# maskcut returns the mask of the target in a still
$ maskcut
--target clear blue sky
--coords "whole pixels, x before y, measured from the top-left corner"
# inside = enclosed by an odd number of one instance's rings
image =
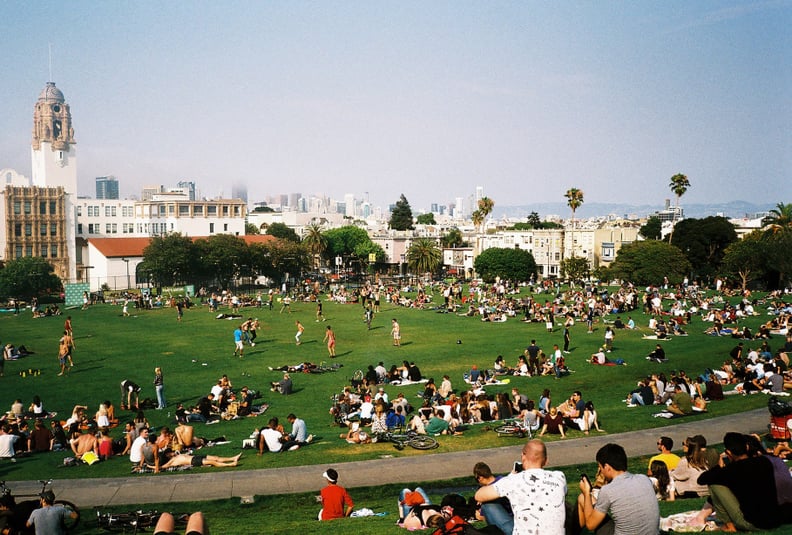
[[[0,3],[3,84],[0,93],[0,164],[30,175],[30,136],[34,102],[48,79],[48,43],[52,44],[52,77],[71,106],[77,143],[80,193],[94,194],[94,177],[112,173],[120,179],[122,195],[138,194],[142,184],[174,185],[180,179],[195,180],[204,195],[230,194],[232,182],[247,182],[251,202],[269,193],[323,192],[335,197],[368,191],[373,204],[387,206],[403,192],[416,210],[471,194],[479,184],[497,205],[560,201],[570,186],[584,190],[586,202],[660,203],[669,196],[668,179],[677,172],[687,173],[692,185],[682,202],[792,201],[792,1],[468,2],[227,2],[64,1]]]

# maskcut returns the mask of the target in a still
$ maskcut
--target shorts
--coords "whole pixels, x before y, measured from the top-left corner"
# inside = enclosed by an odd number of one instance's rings
[[[65,364],[67,359],[67,355],[62,355],[64,356],[59,356],[59,363],[63,365],[64,364]]]
[[[236,341],[235,344],[236,349],[242,350],[244,347],[243,341],[239,340],[241,341]]]
[[[203,466],[203,462],[206,458],[206,456],[203,456],[197,455],[192,457],[191,462],[191,466],[195,467],[199,467]]]

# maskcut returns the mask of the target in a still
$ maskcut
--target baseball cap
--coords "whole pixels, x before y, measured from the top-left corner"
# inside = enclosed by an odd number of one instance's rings
[[[338,479],[338,474],[334,469],[330,468],[331,469],[328,469],[322,474],[325,479],[332,483],[336,483]]]

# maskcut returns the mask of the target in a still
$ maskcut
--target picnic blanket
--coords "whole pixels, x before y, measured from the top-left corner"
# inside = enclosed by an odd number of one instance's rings
[[[510,383],[510,379],[508,378],[503,379],[489,380],[483,383],[479,383],[478,381],[472,381],[468,378],[464,378],[465,382],[470,385],[477,385],[483,387],[494,385],[492,386],[499,385],[506,385]]]
[[[399,385],[403,386],[407,385],[420,384],[424,384],[428,382],[428,379],[422,379],[418,381],[411,381],[407,379],[402,379],[404,380],[394,380],[389,383],[394,386]]]

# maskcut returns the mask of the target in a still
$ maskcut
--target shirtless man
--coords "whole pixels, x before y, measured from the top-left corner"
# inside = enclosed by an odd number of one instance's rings
[[[167,462],[161,466],[161,469],[167,469],[172,467],[187,466],[199,467],[203,466],[226,467],[237,466],[242,453],[232,457],[221,457],[210,455],[205,456],[201,455],[179,454],[174,456]]]
[[[71,449],[74,453],[76,458],[81,459],[84,454],[93,451],[98,457],[99,451],[99,442],[97,438],[95,429],[90,429],[84,434],[82,434],[70,440]]]

